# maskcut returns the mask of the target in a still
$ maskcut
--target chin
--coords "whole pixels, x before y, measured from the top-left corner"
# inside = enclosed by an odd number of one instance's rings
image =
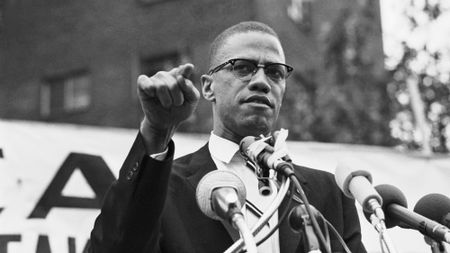
[[[245,130],[242,132],[246,132],[246,136],[252,136],[267,135],[271,130],[271,123],[270,125],[267,121],[263,121],[259,120],[260,121],[251,121],[246,123],[248,124],[245,124]]]

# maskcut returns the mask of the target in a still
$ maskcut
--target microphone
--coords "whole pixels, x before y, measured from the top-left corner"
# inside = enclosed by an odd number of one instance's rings
[[[385,184],[374,187],[385,201],[382,207],[386,215],[386,224],[388,228],[395,226],[399,226],[405,228],[417,230],[424,235],[429,237],[434,240],[440,242],[442,241],[450,243],[450,230],[444,226],[419,214],[407,209],[407,202],[405,196],[399,189],[394,186]]]
[[[270,169],[283,172],[284,174],[288,176],[293,173],[293,167],[290,159],[286,154],[281,158],[279,154],[275,154],[274,148],[264,141],[270,138],[262,138],[251,136],[247,136],[241,140],[240,145],[240,151],[243,156],[249,159],[253,162],[262,165],[263,168]]]
[[[367,171],[363,170],[354,170],[341,163],[337,165],[335,172],[335,179],[337,184],[342,191],[347,197],[356,199],[361,206],[362,206],[364,211],[369,212],[375,214],[378,219],[383,220],[385,219],[383,211],[381,207],[383,200],[381,197],[372,185],[372,178],[371,174]]]
[[[258,188],[261,195],[267,196],[271,194],[272,190],[269,179],[271,175],[270,170],[281,171],[284,175],[288,176],[294,173],[292,164],[290,159],[286,153],[276,151],[275,148],[265,141],[273,141],[272,137],[261,137],[247,136],[240,141],[240,154],[247,159],[247,166],[254,170],[258,180]],[[278,139],[276,140],[282,139],[282,137]]]
[[[246,190],[243,182],[237,175],[229,171],[219,170],[214,170],[205,175],[200,181],[196,189],[196,197],[197,203],[201,211],[210,218],[218,220],[224,220],[231,224],[234,228],[238,230],[247,248],[247,252],[252,253],[257,253],[257,247],[252,234],[245,221],[241,211],[242,207],[245,203],[246,195]]]
[[[407,208],[408,206],[406,198],[402,192],[397,188],[393,186],[387,185],[379,185],[374,188],[379,193],[383,200],[382,209],[386,212],[388,206],[393,205],[397,205],[402,207]],[[406,224],[400,220],[386,214],[385,221],[386,228],[391,228],[397,226],[405,228],[411,228]],[[371,212],[364,211],[364,215],[369,222],[371,220],[370,215],[371,217]]]
[[[210,218],[217,220],[225,220],[231,223],[231,218],[236,214],[242,214],[241,211],[242,207],[245,203],[246,195],[246,190],[244,184],[240,178],[230,171],[218,170],[214,170],[205,175],[200,181],[196,189],[196,197],[197,203],[201,211]]]
[[[424,216],[439,223],[440,223],[450,229],[450,198],[442,194],[436,193],[431,193],[421,198],[416,204],[413,211]]]

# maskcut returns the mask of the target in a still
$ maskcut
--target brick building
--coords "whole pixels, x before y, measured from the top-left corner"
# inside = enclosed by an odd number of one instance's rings
[[[374,59],[377,71],[382,73],[383,61],[379,7],[378,1],[342,0],[233,0],[226,1],[214,0],[181,1],[177,0],[88,1],[48,0],[43,1],[21,0],[4,0],[2,4],[0,32],[0,118],[73,123],[136,128],[142,116],[136,93],[136,78],[141,73],[151,74],[162,68],[168,68],[183,62],[192,62],[197,67],[193,79],[199,88],[199,76],[206,71],[206,58],[209,44],[218,32],[231,25],[244,20],[257,20],[267,23],[278,32],[284,46],[288,63],[295,67],[296,73],[288,81],[287,101],[290,106],[297,106],[291,102],[304,99],[305,80],[314,76],[315,80],[324,87],[333,85],[332,78],[323,67],[323,38],[333,30],[339,19],[348,14],[345,10],[369,9],[374,16],[373,29],[366,52],[368,58]],[[201,99],[198,110],[182,128],[188,131],[209,131],[212,123],[209,103]],[[292,116],[283,111],[279,122],[287,124]]]

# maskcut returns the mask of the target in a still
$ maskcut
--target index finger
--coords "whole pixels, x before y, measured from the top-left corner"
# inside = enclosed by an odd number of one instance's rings
[[[193,73],[194,65],[190,63],[186,63],[186,64],[181,65],[169,71],[169,73],[175,77],[176,77],[179,75],[183,76],[186,79],[188,79],[191,75]]]
[[[199,100],[200,94],[200,93],[190,80],[184,78],[180,75],[178,75],[177,82],[178,86],[182,91],[184,95],[185,100],[189,103],[193,103]]]
[[[194,69],[194,65],[190,63],[188,63],[179,67],[178,74],[183,76],[184,78],[188,79],[192,74]]]

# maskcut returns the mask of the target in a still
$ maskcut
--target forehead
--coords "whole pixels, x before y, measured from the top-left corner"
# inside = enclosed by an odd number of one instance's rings
[[[231,36],[225,41],[221,48],[216,60],[218,62],[222,62],[234,58],[244,58],[257,60],[263,62],[285,62],[285,56],[280,41],[274,36],[263,32],[251,31],[253,32],[238,33]]]

